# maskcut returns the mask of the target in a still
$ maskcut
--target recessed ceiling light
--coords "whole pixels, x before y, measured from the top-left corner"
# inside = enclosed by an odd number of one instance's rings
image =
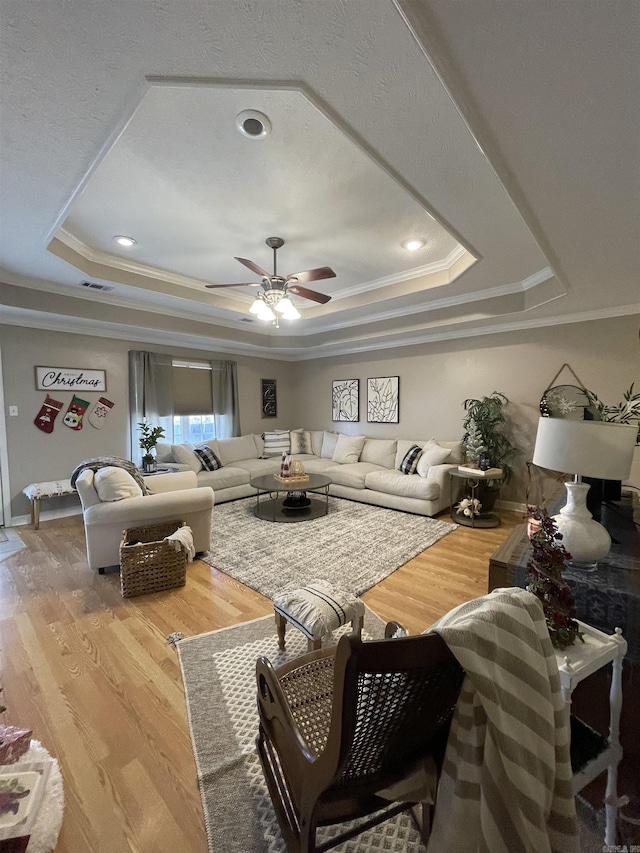
[[[402,242],[401,245],[403,248],[409,251],[415,251],[425,246],[425,241],[421,239],[417,239],[409,239]]]
[[[136,240],[128,236],[122,235],[114,235],[113,240],[121,246],[126,247],[131,247],[136,244]]]
[[[252,139],[259,139],[263,138],[269,134],[271,130],[271,123],[267,116],[258,111],[252,110],[245,110],[238,114],[236,118],[236,128],[246,137]]]

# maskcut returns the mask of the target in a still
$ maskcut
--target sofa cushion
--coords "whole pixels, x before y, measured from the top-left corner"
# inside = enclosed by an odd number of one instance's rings
[[[156,445],[156,458],[158,463],[164,463],[178,461],[173,458],[171,442],[158,441]]]
[[[447,463],[455,464],[462,463],[464,460],[465,454],[461,440],[451,441],[445,441],[441,440],[438,442],[442,447],[451,449],[451,456],[447,459]]]
[[[400,472],[407,475],[415,474],[420,459],[422,455],[422,448],[415,443],[407,452],[401,462],[399,468]]]
[[[280,456],[284,453],[290,453],[290,434],[288,430],[284,431],[280,431],[263,432],[264,446],[263,456]],[[247,456],[243,458],[251,458]]]
[[[264,454],[264,439],[262,435],[253,433],[253,438],[256,446],[258,457],[262,457]]]
[[[311,431],[300,429],[290,431],[290,454],[311,454],[312,450]]]
[[[322,447],[320,457],[327,459],[333,459],[333,456],[339,435],[328,431],[324,431],[323,436]]]
[[[440,495],[440,487],[438,483],[415,475],[406,475],[397,471],[384,470],[368,473],[365,479],[366,488],[387,494],[426,500],[437,500]]]
[[[250,475],[248,471],[238,467],[230,466],[223,467],[215,471],[202,471],[198,476],[198,486],[210,486],[214,491],[241,485],[248,484],[250,479]]]
[[[360,458],[360,462],[366,462],[376,464],[392,470],[395,466],[395,457],[397,446],[397,441],[388,439],[366,438]]]
[[[312,473],[325,474],[331,477],[333,476],[332,472],[340,469],[341,466],[329,459],[324,459],[313,456],[301,456],[300,458],[303,462],[306,473]]]
[[[338,437],[332,457],[332,461],[344,464],[358,463],[361,452],[363,448],[365,440],[365,436],[349,436],[340,434]]]
[[[172,444],[172,455],[176,462],[188,466],[188,468],[196,473],[202,470],[202,464],[200,459],[194,452],[194,448],[192,444],[188,443],[184,443],[180,444]]]
[[[101,502],[111,502],[129,498],[141,497],[143,493],[140,487],[129,473],[125,470],[119,467],[113,466],[109,466],[96,470],[94,477],[94,486]]]
[[[252,434],[217,441],[218,450],[217,454],[224,467],[239,460],[257,458],[258,454],[255,442]]]
[[[275,456],[259,459],[238,460],[233,466],[248,471],[251,477],[266,474],[270,474],[279,473],[280,467],[280,459]]]
[[[312,453],[319,458],[321,455],[322,447],[324,436],[324,430],[311,430]]]
[[[375,471],[381,471],[386,470],[380,466],[370,463],[357,462],[357,463],[340,464],[328,469],[324,473],[331,478],[332,483],[356,489],[364,489],[367,475]]]
[[[449,459],[452,453],[452,449],[443,447],[432,438],[430,441],[425,444],[422,454],[419,459],[417,465],[417,473],[422,477],[427,477],[431,467],[435,465],[440,465]]]
[[[202,446],[194,448],[194,452],[201,462],[203,469],[209,471],[217,470],[223,466],[219,458],[209,445],[203,445]]]

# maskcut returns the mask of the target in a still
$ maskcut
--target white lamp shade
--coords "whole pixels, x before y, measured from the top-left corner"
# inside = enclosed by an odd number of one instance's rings
[[[602,421],[584,420],[579,421],[557,418],[540,417],[533,457],[534,464],[551,470],[593,478],[613,480],[626,480],[630,474],[637,432],[637,426]]]

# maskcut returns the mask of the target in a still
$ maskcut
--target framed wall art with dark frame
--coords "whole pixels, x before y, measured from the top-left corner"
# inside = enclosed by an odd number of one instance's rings
[[[346,380],[332,380],[332,420],[335,422],[355,422],[359,421],[359,379],[348,379]]]
[[[261,416],[264,418],[273,418],[277,417],[277,404],[276,383],[276,379],[261,379],[261,402],[262,412]]]
[[[372,423],[399,423],[399,376],[368,378],[367,383],[367,422]]]

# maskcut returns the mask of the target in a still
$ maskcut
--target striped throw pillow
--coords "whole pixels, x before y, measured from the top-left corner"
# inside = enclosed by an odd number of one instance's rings
[[[414,474],[416,471],[420,457],[423,451],[418,445],[413,444],[403,458],[398,469],[405,474]]]
[[[204,470],[211,471],[217,470],[221,468],[222,464],[220,460],[210,447],[205,445],[194,448],[194,452],[200,460],[204,469]]]
[[[290,453],[290,435],[288,430],[286,431],[263,432],[264,446],[263,456],[280,456],[284,453]]]

